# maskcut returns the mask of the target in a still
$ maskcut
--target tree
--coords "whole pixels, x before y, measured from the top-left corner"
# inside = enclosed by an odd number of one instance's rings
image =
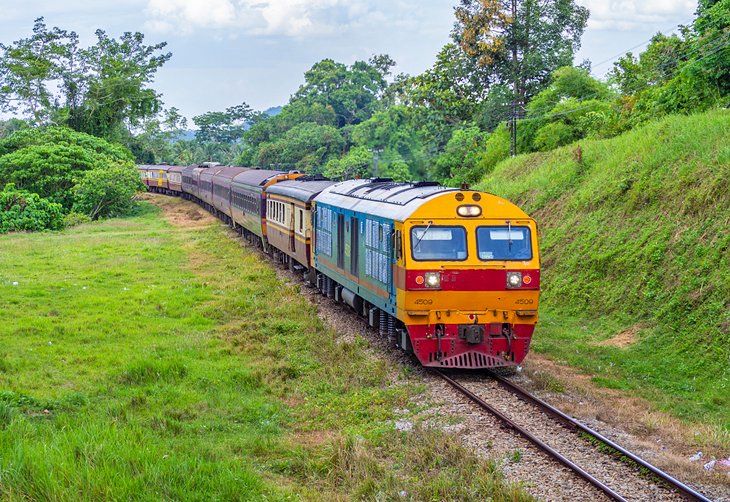
[[[372,174],[373,156],[372,152],[363,147],[354,147],[346,155],[339,159],[332,159],[324,166],[324,175],[333,179],[347,179],[368,177]]]
[[[452,37],[470,57],[474,58],[480,66],[491,69],[496,83],[513,84],[513,95],[519,106],[524,105],[548,83],[551,73],[559,67],[572,64],[574,53],[579,49],[581,36],[586,26],[589,13],[585,7],[578,6],[573,0],[461,0],[460,5],[455,8],[456,22]]]
[[[48,121],[57,107],[58,97],[54,82],[62,81],[64,88],[68,88],[67,81],[76,78],[76,59],[78,43],[78,37],[75,32],[68,32],[56,27],[49,30],[41,18],[35,19],[32,36],[14,42],[9,45],[0,44],[0,111],[26,115],[33,123],[44,123]]]
[[[79,90],[85,91],[79,98],[80,104],[75,107],[71,101],[72,93],[66,93],[69,116],[68,125],[73,129],[109,139],[120,139],[120,128],[124,125],[131,127],[138,127],[142,120],[154,116],[161,111],[161,102],[157,93],[146,85],[151,83],[157,70],[171,58],[171,53],[156,54],[168,44],[164,42],[153,45],[144,45],[144,34],[126,32],[117,40],[108,36],[103,30],[96,30],[97,44],[79,52],[86,69],[78,85]]]
[[[486,139],[486,134],[480,131],[478,127],[474,126],[462,129],[457,129],[452,136],[443,152],[435,159],[436,168],[433,177],[443,181],[447,181],[452,184],[467,183],[474,183],[479,180],[484,173],[477,169],[481,153],[484,148],[484,143]]]
[[[488,70],[478,64],[464,52],[460,46],[453,44],[448,44],[441,49],[433,66],[420,75],[411,78],[408,85],[401,95],[411,105],[427,107],[430,112],[438,116],[438,120],[454,125],[471,119],[479,102],[486,97],[491,77]]]
[[[338,128],[350,124],[356,124],[370,117],[378,107],[378,100],[387,87],[385,77],[394,63],[388,56],[379,56],[371,59],[372,63],[357,61],[350,67],[327,58],[317,63],[305,73],[305,82],[292,97],[290,104],[300,101],[309,106],[319,104],[334,111]]]
[[[242,104],[230,107],[223,112],[210,112],[197,116],[193,117],[193,121],[199,128],[195,135],[197,140],[202,142],[233,143],[240,141],[247,126],[252,119],[261,113],[255,111],[245,102]]]
[[[133,204],[133,196],[139,191],[143,190],[144,186],[141,182],[137,169],[130,163],[117,163],[109,166],[98,167],[84,173],[79,182],[73,189],[74,200],[73,211],[86,215],[93,220],[103,217],[113,217],[122,215],[129,211]]]
[[[87,48],[80,48],[77,34],[55,27],[49,30],[41,18],[36,19],[32,36],[0,47],[0,111],[18,112],[27,116],[36,124],[64,124],[75,130],[118,141],[128,139],[129,130],[140,126],[143,121],[157,115],[162,106],[159,95],[149,87],[157,70],[170,59],[171,53],[160,53],[167,43],[144,45],[144,34],[126,32],[118,40],[110,37],[102,30],[96,30],[97,43]]]

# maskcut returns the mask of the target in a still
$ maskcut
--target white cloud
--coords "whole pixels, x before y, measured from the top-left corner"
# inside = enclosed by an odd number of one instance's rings
[[[625,31],[654,29],[658,25],[665,28],[672,24],[682,23],[687,24],[691,19],[696,7],[696,0],[578,0],[578,3],[589,8],[590,14],[588,29]]]
[[[188,33],[201,29],[235,30],[243,30],[250,35],[274,35],[297,36],[326,33],[343,30],[357,18],[370,10],[361,0],[187,0],[149,0],[145,11],[149,19],[144,26],[149,30],[166,33],[177,31]]]

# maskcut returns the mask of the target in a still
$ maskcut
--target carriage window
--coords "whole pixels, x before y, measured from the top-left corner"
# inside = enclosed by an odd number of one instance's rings
[[[479,227],[477,230],[477,239],[478,255],[481,260],[530,260],[532,257],[530,230],[528,227],[519,227],[499,226],[497,227]]]
[[[414,260],[423,261],[433,261],[437,260],[456,261],[466,260],[467,256],[466,231],[463,227],[427,226],[420,226],[411,228],[411,247]]]

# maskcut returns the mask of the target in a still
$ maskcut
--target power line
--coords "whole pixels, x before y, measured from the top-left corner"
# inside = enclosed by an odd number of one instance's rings
[[[650,38],[636,45],[600,62],[595,64],[591,64],[591,69],[602,65],[612,61],[617,58],[624,55],[633,50],[643,46],[647,44],[652,41],[655,35]],[[683,26],[682,24],[678,25],[674,25],[667,29],[672,29],[667,33],[670,35],[680,30]],[[686,21],[690,23],[693,19],[691,18]],[[661,31],[657,33],[662,33]]]
[[[701,61],[715,54],[730,44],[730,37],[723,43],[719,43],[715,45],[712,51],[704,55],[700,58],[696,59],[679,69],[677,75],[689,68]],[[591,107],[594,105],[588,105],[583,107],[563,112],[558,112],[535,117],[528,117],[520,120],[523,122],[538,120],[571,114]],[[579,103],[588,101],[601,93],[596,93],[584,97]],[[673,71],[668,69],[660,76],[664,78],[668,77]],[[730,33],[723,33],[714,40],[711,44],[712,45],[725,35],[729,35]],[[686,57],[708,47],[704,46],[686,55]],[[646,84],[637,89],[637,91],[647,88],[654,84]],[[683,62],[679,59],[670,59],[674,62]],[[666,62],[664,67],[669,66]]]

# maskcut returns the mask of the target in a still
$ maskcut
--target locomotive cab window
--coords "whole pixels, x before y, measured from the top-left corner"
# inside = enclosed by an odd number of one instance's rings
[[[425,226],[413,227],[411,230],[411,253],[414,260],[421,261],[434,261],[438,260],[451,261],[461,261],[466,260],[467,256],[466,230],[462,227],[432,226]]]
[[[499,260],[503,261],[516,260],[523,261],[532,259],[531,236],[529,227],[517,226],[491,226],[477,228],[477,241],[478,255],[480,259],[485,261],[492,260]]]

